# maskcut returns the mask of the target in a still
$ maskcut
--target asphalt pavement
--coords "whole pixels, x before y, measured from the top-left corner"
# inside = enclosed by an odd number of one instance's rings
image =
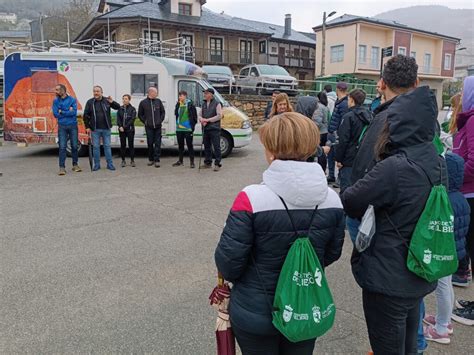
[[[68,159],[68,175],[57,177],[57,148],[45,146],[18,147],[7,143],[0,147],[0,238],[0,354],[100,353],[215,354],[214,328],[216,313],[208,304],[208,297],[216,281],[213,253],[234,197],[246,184],[259,183],[266,164],[261,146],[256,135],[250,147],[237,150],[223,162],[223,168],[220,172],[191,170],[187,161],[185,167],[170,167],[177,158],[177,151],[165,151],[161,168],[147,167],[145,151],[138,151],[137,167],[119,168],[119,158],[115,159],[117,171],[90,172],[85,158],[81,159],[83,173],[71,173]],[[334,295],[337,311],[336,323],[331,331],[316,342],[315,354],[365,354],[370,350],[361,303],[361,291],[352,278],[349,259],[352,247],[347,237],[342,258],[327,269],[327,276]],[[451,346],[431,345],[427,353],[474,354],[473,328],[456,324]],[[474,299],[474,286],[468,289],[455,289],[456,297]],[[435,305],[432,294],[427,300],[427,310],[433,313]]]

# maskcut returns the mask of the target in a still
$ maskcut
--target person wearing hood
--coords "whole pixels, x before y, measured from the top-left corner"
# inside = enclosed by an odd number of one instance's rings
[[[453,284],[457,286],[463,286],[465,287],[469,285],[469,263],[471,266],[471,270],[474,270],[474,217],[473,213],[474,209],[474,76],[469,76],[464,81],[462,97],[462,111],[457,115],[455,123],[458,131],[454,137],[453,146],[453,152],[461,156],[465,160],[464,175],[464,181],[461,190],[468,202],[471,208],[471,220],[467,240],[467,248],[468,256],[460,261],[458,272],[453,277]]]
[[[446,184],[447,179],[444,159],[439,156],[433,143],[438,112],[435,95],[430,91],[429,87],[423,86],[396,97],[387,111],[387,119],[376,145],[376,155],[378,162],[365,177],[346,189],[342,196],[343,205],[348,216],[354,218],[361,218],[371,204],[374,208],[376,220],[376,230],[371,243],[367,250],[361,253],[354,249],[351,261],[353,274],[362,291],[363,305],[371,345],[375,354],[415,354],[417,350],[417,333],[420,315],[419,310],[422,298],[435,290],[437,282],[430,283],[408,270],[407,265],[408,248],[416,225],[424,209],[433,185]]]
[[[307,95],[308,96],[302,96],[298,98],[295,111],[309,118],[310,119],[312,119],[314,113],[317,108],[318,104],[316,97]]]
[[[334,110],[335,104],[335,103],[337,100],[337,96],[335,92],[333,90],[331,85],[329,84],[328,84],[324,86],[324,90],[327,96],[328,102],[327,108],[329,109],[331,116]]]
[[[325,175],[319,164],[305,162],[315,151],[319,143],[319,133],[316,125],[309,119],[297,113],[285,113],[273,117],[262,126],[259,132],[269,166],[263,175],[263,183],[247,186],[237,196],[231,209],[215,253],[215,259],[217,268],[224,278],[233,283],[232,294],[230,301],[230,317],[232,328],[243,355],[256,354],[312,354],[315,344],[315,339],[297,343],[291,343],[272,325],[272,308],[277,282],[287,254],[292,244],[296,239],[293,226],[284,205],[283,200],[286,204],[298,230],[307,233],[323,268],[339,260],[344,240],[344,215],[341,202],[336,192],[328,187]],[[264,276],[264,284],[262,284],[259,274]],[[311,218],[314,213],[313,223]]]
[[[191,100],[187,98],[188,95],[186,91],[180,91],[178,95],[178,101],[175,107],[176,127],[176,132],[179,150],[179,160],[172,166],[182,166],[184,157],[184,146],[186,142],[190,159],[190,168],[195,168],[194,158],[193,137],[193,133],[198,120],[196,108]]]
[[[351,180],[352,166],[360,143],[366,130],[371,121],[372,117],[370,112],[366,108],[362,106],[366,97],[366,93],[361,89],[355,89],[350,92],[348,101],[349,111],[343,116],[341,124],[338,131],[339,138],[339,142],[335,147],[335,151],[334,158],[337,164],[339,170],[340,184],[340,193],[342,194],[346,188],[351,185]]]

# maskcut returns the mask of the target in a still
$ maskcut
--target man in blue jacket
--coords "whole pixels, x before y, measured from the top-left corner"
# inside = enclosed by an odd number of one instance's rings
[[[52,108],[54,116],[58,122],[59,157],[59,175],[62,176],[66,174],[65,163],[67,154],[66,149],[68,139],[70,140],[73,165],[72,171],[76,172],[80,172],[82,171],[78,164],[78,138],[77,115],[77,103],[76,99],[68,95],[66,88],[63,84],[58,84],[55,89],[56,94],[56,98],[54,99]]]
[[[336,94],[338,99],[335,103],[334,111],[333,111],[328,129],[328,141],[331,146],[336,143],[337,133],[343,117],[349,110],[348,105],[348,87],[347,83],[343,82],[338,82],[336,88]],[[328,181],[330,183],[335,183],[335,167],[334,152],[334,148],[330,148],[332,149],[328,155],[328,168],[329,172]],[[334,187],[340,187],[335,184]]]

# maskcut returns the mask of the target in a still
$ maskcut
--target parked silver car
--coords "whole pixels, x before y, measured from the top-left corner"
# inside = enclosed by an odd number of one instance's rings
[[[240,73],[237,79],[236,85],[238,93],[256,93],[257,95],[270,94],[275,90],[288,93],[290,95],[296,95],[297,93],[298,82],[296,78],[292,77],[284,68],[276,65],[257,65],[249,65],[241,69]]]
[[[233,75],[232,71],[229,67],[225,66],[209,65],[205,65],[201,68],[207,73],[209,83],[217,90],[221,93],[227,94],[232,93],[232,89],[235,84],[235,79]]]

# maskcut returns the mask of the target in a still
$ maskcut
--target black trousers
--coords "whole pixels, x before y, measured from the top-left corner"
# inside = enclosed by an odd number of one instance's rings
[[[176,132],[179,151],[179,162],[183,162],[185,146],[185,141],[187,146],[190,159],[193,163],[195,154],[194,152],[193,143],[193,133],[191,132],[182,132],[178,131]]]
[[[162,138],[161,127],[159,128],[153,128],[145,127],[147,138],[148,151],[148,155],[149,161],[154,162],[152,161],[158,162],[160,161],[161,151],[161,144]]]
[[[132,161],[134,161],[135,152],[134,147],[134,140],[135,132],[132,128],[131,130],[123,132],[119,131],[120,142],[121,148],[120,147],[121,160],[125,160],[127,141],[128,141],[129,152],[131,160]]]
[[[232,325],[232,329],[243,355],[312,355],[315,345],[316,339],[309,340],[297,343],[293,343],[286,339],[282,334],[270,335],[267,336],[263,335],[258,335],[249,333]]]
[[[468,274],[470,263],[471,265],[471,270],[474,270],[474,198],[468,198],[467,200],[469,204],[471,209],[470,218],[470,223],[468,233],[466,236],[466,251],[467,253],[464,259],[459,260],[459,267],[457,273],[462,274]]]
[[[212,165],[212,160],[213,154],[214,152],[215,164],[220,166],[221,159],[220,134],[220,130],[214,129],[208,130],[204,129],[203,139],[205,159],[204,162],[207,165]]]
[[[419,320],[420,316],[419,311],[420,303],[422,298],[401,298],[388,296],[363,290],[363,305],[368,331],[370,342],[374,355],[406,355],[417,354],[417,336]]]

